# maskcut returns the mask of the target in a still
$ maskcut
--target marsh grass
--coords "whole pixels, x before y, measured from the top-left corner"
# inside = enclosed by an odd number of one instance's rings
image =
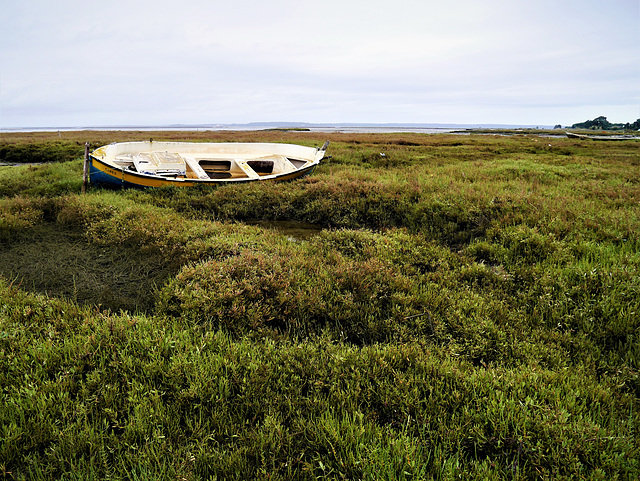
[[[640,334],[639,218],[640,183],[638,142],[592,143],[527,135],[495,136],[331,134],[331,155],[314,176],[292,183],[113,192],[94,189],[80,197],[80,159],[0,170],[0,396],[0,468],[7,479],[93,478],[98,479],[535,479],[539,478],[634,479],[640,475],[638,433]],[[263,140],[321,144],[323,139],[309,132],[209,133],[153,133],[154,138],[188,135],[191,140]],[[318,234],[301,241],[253,222],[296,221],[324,228]],[[45,135],[16,136],[1,139],[4,144],[47,143]],[[108,143],[124,133],[94,133],[93,142]],[[79,147],[81,134],[62,133]],[[123,141],[150,135],[130,132]]]

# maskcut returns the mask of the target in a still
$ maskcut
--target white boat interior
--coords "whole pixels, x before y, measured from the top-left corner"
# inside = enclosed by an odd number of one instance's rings
[[[94,152],[93,156],[120,169],[168,178],[201,179],[256,179],[292,173],[318,162],[324,156],[324,150],[315,148],[289,144],[233,143],[140,142],[128,142],[107,145]]]

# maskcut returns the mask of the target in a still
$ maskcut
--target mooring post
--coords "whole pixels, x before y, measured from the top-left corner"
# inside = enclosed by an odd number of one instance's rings
[[[84,162],[83,171],[83,175],[82,194],[85,194],[88,182],[89,158],[89,143],[87,142],[86,141],[85,146]]]

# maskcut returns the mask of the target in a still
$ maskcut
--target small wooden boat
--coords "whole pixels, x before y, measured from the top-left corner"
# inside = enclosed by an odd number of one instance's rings
[[[609,135],[605,134],[597,135],[591,135],[579,134],[571,132],[565,132],[566,136],[569,138],[586,140],[603,141],[614,141],[631,140],[635,140],[639,138],[637,137],[626,135],[615,134]]]
[[[161,142],[136,142],[116,143],[98,148],[87,156],[90,183],[105,184],[127,187],[193,186],[200,184],[213,184],[258,181],[284,181],[303,177],[312,173],[323,157],[328,146],[328,140],[321,148],[316,148],[290,144],[266,143],[213,143]]]

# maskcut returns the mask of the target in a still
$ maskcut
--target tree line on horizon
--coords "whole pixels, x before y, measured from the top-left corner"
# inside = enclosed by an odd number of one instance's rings
[[[600,116],[595,119],[573,124],[571,128],[589,129],[596,130],[640,130],[640,119],[639,119],[632,123],[610,123],[605,116]]]

